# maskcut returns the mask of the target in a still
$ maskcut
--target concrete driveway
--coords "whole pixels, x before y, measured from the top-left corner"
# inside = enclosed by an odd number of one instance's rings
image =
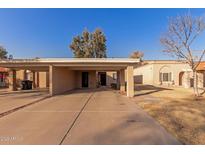
[[[24,91],[8,92],[7,90],[1,89],[0,92],[0,117],[4,114],[8,113],[6,112],[10,112],[19,108],[19,109],[23,107],[31,104],[36,103],[50,96],[47,89],[43,89],[35,90]]]
[[[180,144],[177,140],[168,133],[152,118],[143,111],[130,99],[125,96],[123,96],[114,91],[106,89],[99,89],[95,90],[77,90],[70,94],[59,95],[54,97],[48,98],[40,102],[17,111],[0,118],[0,144]]]

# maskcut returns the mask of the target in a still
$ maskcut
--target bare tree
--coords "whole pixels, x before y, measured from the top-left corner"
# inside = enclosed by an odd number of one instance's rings
[[[133,51],[129,57],[132,58],[136,58],[140,59],[141,62],[144,55],[144,53],[140,51]]]
[[[205,22],[203,18],[201,17],[194,17],[190,15],[192,14],[187,14],[182,16],[178,16],[174,18],[170,18],[169,20],[168,29],[166,33],[162,36],[160,40],[162,45],[164,46],[164,52],[167,52],[174,56],[175,56],[179,59],[185,60],[186,63],[188,63],[193,72],[194,88],[194,92],[196,96],[199,96],[198,87],[197,76],[197,72],[196,70],[202,59],[205,53],[205,50],[196,50],[192,49],[193,47],[193,43],[197,40],[199,36],[205,29]]]

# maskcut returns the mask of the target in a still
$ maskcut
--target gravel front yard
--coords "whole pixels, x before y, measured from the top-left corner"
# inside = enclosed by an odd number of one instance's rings
[[[203,96],[196,100],[192,93],[192,89],[176,88],[168,87],[168,88],[149,86],[139,86],[136,93],[140,94],[134,98],[135,102],[148,113],[154,118],[168,131],[172,134],[180,141],[184,144],[205,144],[205,93]]]

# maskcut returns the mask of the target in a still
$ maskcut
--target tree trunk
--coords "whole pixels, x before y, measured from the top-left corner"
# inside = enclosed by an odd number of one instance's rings
[[[197,96],[199,96],[198,85],[198,79],[196,70],[193,70],[193,74],[194,86],[194,90],[195,96],[199,97]]]

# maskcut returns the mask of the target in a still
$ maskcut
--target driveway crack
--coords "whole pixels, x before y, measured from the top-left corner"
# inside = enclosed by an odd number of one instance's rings
[[[75,118],[71,125],[64,136],[59,144],[60,145],[62,145],[64,141],[68,135],[70,131],[71,131],[75,124],[78,119],[85,108],[89,102],[92,97],[93,97],[94,93],[95,92],[93,92],[86,101],[85,103],[78,114]]]
[[[1,118],[8,115],[20,110],[32,105],[36,104],[43,101],[44,100],[51,97],[52,96],[46,96],[42,98],[29,103],[18,107],[16,107],[7,111],[0,113],[0,118]]]

